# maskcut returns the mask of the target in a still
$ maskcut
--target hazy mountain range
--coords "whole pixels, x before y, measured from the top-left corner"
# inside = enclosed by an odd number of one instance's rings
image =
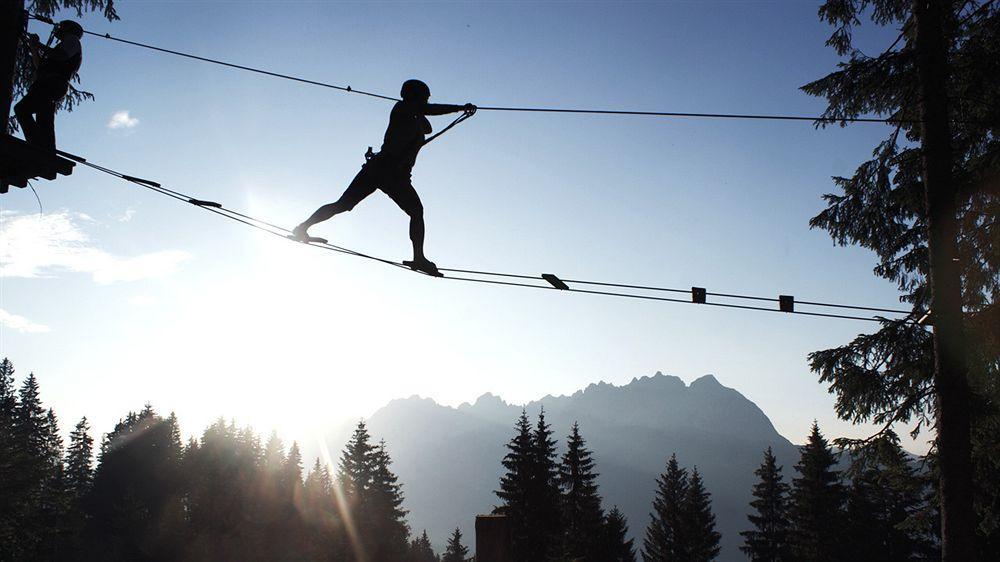
[[[627,385],[593,384],[569,396],[548,396],[523,406],[510,404],[491,394],[483,394],[473,404],[465,403],[456,408],[440,405],[432,400],[416,397],[391,401],[367,420],[373,439],[385,439],[404,491],[409,523],[416,534],[425,528],[439,551],[451,530],[458,526],[474,548],[474,515],[489,512],[498,501],[493,492],[498,486],[506,444],[513,435],[515,422],[524,408],[534,423],[542,406],[559,440],[560,452],[573,422],[580,422],[581,433],[594,453],[605,508],[618,505],[627,516],[638,549],[648,521],[656,480],[673,452],[683,467],[697,466],[710,493],[722,538],[721,560],[742,560],[739,531],[746,530],[751,490],[764,448],[772,446],[788,480],[799,455],[796,447],[777,432],[763,411],[737,391],[723,386],[710,374],[685,385],[680,378],[658,374],[634,379]],[[345,427],[329,437],[330,450],[341,450],[353,427]]]

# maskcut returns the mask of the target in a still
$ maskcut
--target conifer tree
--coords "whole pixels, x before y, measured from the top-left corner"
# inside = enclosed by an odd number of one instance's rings
[[[720,551],[719,543],[721,536],[715,529],[716,520],[711,508],[710,495],[704,487],[700,474],[695,466],[692,471],[689,479],[683,507],[685,529],[684,536],[687,544],[684,549],[687,553],[686,560],[693,562],[708,562],[715,559]]]
[[[468,562],[469,558],[469,549],[461,543],[462,535],[460,529],[456,527],[448,541],[446,549],[441,558],[441,562]]]
[[[855,456],[851,469],[852,479],[847,495],[847,534],[849,538],[849,558],[881,560],[922,560],[940,557],[935,547],[937,540],[933,528],[922,514],[928,510],[924,480],[918,476],[898,442],[896,434],[889,431],[875,445],[875,454]]]
[[[302,459],[300,449],[294,440],[286,458],[280,476],[280,483],[283,495],[291,502],[302,486]]]
[[[542,408],[533,435],[532,455],[533,459],[532,469],[534,526],[537,534],[537,556],[550,558],[559,556],[559,550],[562,545],[562,525],[560,509],[561,497],[559,486],[559,475],[557,461],[556,441],[552,437],[554,432],[545,420],[544,408]]]
[[[285,460],[284,445],[275,431],[272,431],[266,444],[263,453],[263,470],[267,473],[276,475],[285,464]]]
[[[438,562],[438,558],[434,552],[425,529],[421,535],[410,542],[407,561],[412,562]]]
[[[344,495],[352,506],[361,507],[360,505],[363,500],[363,492],[372,478],[372,452],[373,448],[367,428],[363,421],[359,421],[341,456],[338,479]]]
[[[665,472],[658,477],[651,518],[643,543],[642,556],[644,562],[671,562],[686,559],[687,554],[686,547],[688,543],[685,531],[687,527],[685,519],[685,504],[688,487],[687,470],[680,467],[674,453],[669,460]]]
[[[67,511],[65,523],[66,543],[66,554],[73,553],[80,554],[85,546],[86,518],[84,512],[84,502],[90,491],[93,478],[93,439],[89,434],[90,428],[85,416],[76,425],[70,436],[70,443],[67,449],[64,476],[67,499]]]
[[[181,484],[181,447],[175,419],[163,419],[148,405],[139,413],[130,412],[103,440],[98,465],[95,471],[89,511],[92,528],[89,534],[94,552],[113,560],[145,560],[154,552],[164,559],[176,559],[183,544],[177,527],[182,521]]]
[[[854,423],[869,422],[886,428],[902,422],[918,429],[934,428],[937,454],[945,455],[938,485],[940,505],[952,506],[942,515],[955,543],[948,558],[971,559],[969,533],[978,530],[982,546],[996,544],[986,559],[1000,559],[1000,483],[996,479],[996,452],[1000,446],[996,403],[1000,402],[1000,343],[995,326],[1000,325],[1000,245],[995,218],[1000,211],[1000,135],[996,134],[1000,101],[1000,4],[992,1],[826,0],[819,10],[820,17],[834,28],[827,42],[842,58],[834,72],[801,87],[806,93],[826,99],[830,124],[845,118],[878,116],[897,120],[868,158],[846,177],[834,177],[836,192],[824,196],[828,207],[810,221],[810,226],[826,230],[837,244],[862,246],[876,253],[875,275],[895,283],[917,318],[933,311],[934,333],[909,319],[884,320],[876,331],[810,355],[811,368],[836,396],[837,415]],[[868,21],[891,32],[885,45],[859,50],[854,29]],[[943,337],[950,352],[934,357]],[[864,446],[868,440],[843,440],[842,445]],[[972,519],[972,502],[979,513],[979,526]]]
[[[86,417],[83,417],[76,425],[70,435],[70,444],[67,451],[65,476],[67,487],[75,500],[79,502],[89,492],[93,478],[93,439],[89,434],[90,428]]]
[[[16,404],[16,391],[14,377],[15,370],[11,361],[5,357],[0,363],[0,559],[14,559],[16,545],[14,535],[16,525],[14,497],[16,493],[15,442],[13,433]]]
[[[574,424],[567,440],[567,448],[562,458],[559,468],[559,482],[562,492],[563,556],[571,560],[599,562],[601,555],[600,551],[604,518],[596,479],[598,474],[594,472],[594,462],[582,436],[580,435],[578,422]]]
[[[615,506],[605,517],[602,531],[603,543],[600,551],[603,555],[603,559],[612,562],[636,562],[636,554],[632,539],[628,538],[628,525],[625,515]]]
[[[515,425],[515,436],[506,444],[507,452],[501,462],[505,470],[500,480],[500,489],[494,492],[503,504],[497,508],[497,512],[508,517],[510,524],[512,539],[512,546],[515,558],[520,560],[529,555],[536,542],[532,525],[533,520],[531,509],[533,502],[530,496],[532,491],[533,453],[532,427],[526,413],[523,409]]]
[[[764,459],[761,465],[755,472],[759,480],[753,489],[754,500],[750,504],[756,513],[747,516],[754,528],[740,533],[744,538],[744,545],[739,548],[754,562],[781,562],[790,560],[789,544],[788,493],[789,487],[783,480],[781,473],[782,468],[777,463],[770,446],[764,453]]]
[[[13,471],[9,489],[14,525],[11,547],[14,551],[14,559],[31,559],[47,557],[46,551],[52,544],[50,540],[51,528],[62,507],[61,480],[61,445],[54,413],[45,410],[41,401],[37,379],[32,372],[25,380],[18,391],[11,430]]]
[[[378,447],[370,442],[371,437],[365,424],[360,421],[342,454],[338,479],[356,523],[362,547],[372,562],[394,562],[405,558],[408,547],[409,530],[405,520],[406,511],[402,509],[403,495],[397,476],[390,470],[391,460],[383,441]]]
[[[334,503],[332,479],[328,467],[317,458],[303,485],[303,501],[300,510],[301,515],[308,529],[308,537],[307,544],[312,560],[326,560],[332,557],[339,551],[340,545],[338,539],[341,523],[338,519]]]
[[[801,475],[794,479],[791,494],[790,520],[792,524],[791,543],[792,554],[795,558],[821,562],[839,560],[843,551],[845,542],[843,508],[845,497],[839,474],[834,468],[836,460],[826,440],[819,431],[818,424],[814,422],[808,441],[801,449],[800,461],[794,468]]]
[[[372,450],[371,456],[372,476],[368,498],[365,503],[368,508],[365,519],[372,524],[371,542],[374,546],[372,561],[394,562],[401,559],[406,553],[409,528],[405,520],[407,511],[402,508],[404,499],[401,486],[398,482],[398,477],[390,470],[391,460],[384,441],[380,441],[379,446]],[[429,539],[426,543],[429,550]],[[423,540],[427,538],[424,532]]]

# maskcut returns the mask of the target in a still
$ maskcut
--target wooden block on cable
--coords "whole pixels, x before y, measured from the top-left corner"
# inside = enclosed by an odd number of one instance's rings
[[[0,139],[0,193],[6,193],[10,184],[22,188],[26,187],[29,180],[36,178],[43,178],[49,180],[54,180],[60,175],[70,175],[75,165],[73,161],[60,156],[54,151],[45,150],[30,145],[22,140],[9,135],[3,135]]]

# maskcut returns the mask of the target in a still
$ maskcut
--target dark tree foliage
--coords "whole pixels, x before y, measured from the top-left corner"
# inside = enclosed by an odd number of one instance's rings
[[[537,426],[533,429],[524,411],[515,425],[516,434],[506,446],[508,451],[501,463],[506,471],[501,477],[499,490],[495,492],[503,503],[496,511],[510,517],[512,532],[512,546],[515,559],[527,562],[543,561],[556,554],[561,545],[559,523],[559,494],[555,456],[555,441],[551,438],[552,432],[544,420],[544,411],[540,414]]]
[[[403,501],[402,486],[398,482],[398,477],[390,470],[391,460],[384,441],[380,441],[379,445],[374,449],[372,463],[374,468],[370,488],[370,497],[366,503],[369,507],[362,521],[367,523],[368,527],[362,534],[368,534],[370,542],[374,547],[370,550],[371,560],[390,562],[400,560],[407,550],[407,540],[409,536],[409,528],[405,520],[407,511],[402,508]]]
[[[712,511],[710,495],[705,488],[696,466],[691,473],[683,507],[686,527],[684,532],[688,543],[686,550],[688,554],[687,559],[692,562],[708,562],[715,559],[720,551],[719,543],[721,536],[715,529],[716,519]]]
[[[407,562],[440,562],[437,556],[434,552],[425,529],[420,536],[410,541],[406,558]]]
[[[791,494],[790,520],[792,525],[791,540],[792,553],[795,558],[820,562],[842,559],[845,526],[843,511],[845,496],[839,473],[835,468],[837,461],[827,441],[819,431],[818,425],[814,422],[807,444],[801,447],[800,462],[794,467],[800,476],[794,479]]]
[[[532,492],[536,499],[533,509],[538,536],[542,538],[539,544],[538,554],[550,558],[558,556],[561,545],[559,538],[562,534],[561,509],[560,510],[561,494],[559,487],[559,471],[557,463],[556,441],[552,437],[554,432],[545,420],[544,407],[540,412],[533,436],[533,478],[534,488]]]
[[[160,417],[148,404],[140,413],[130,412],[103,440],[88,508],[91,518],[91,553],[105,553],[108,559],[146,561],[177,559],[183,527],[183,514],[181,466],[182,450],[175,419]]]
[[[4,475],[0,489],[1,561],[38,560],[124,562],[196,560],[347,562],[400,562],[411,552],[400,487],[384,442],[374,447],[362,423],[344,452],[340,482],[349,482],[354,492],[351,502],[339,502],[344,497],[326,465],[317,460],[303,482],[301,454],[296,443],[286,452],[280,439],[273,434],[264,447],[253,431],[219,419],[183,447],[176,416],[161,417],[148,404],[142,411],[129,413],[102,441],[97,466],[93,470],[93,444],[86,419],[81,420],[70,435],[70,444],[64,456],[55,413],[42,405],[37,379],[29,375],[15,393],[13,364],[0,360],[0,438]],[[416,560],[436,560],[425,533],[414,542],[422,556]],[[351,540],[347,520],[353,523],[357,542]]]
[[[628,525],[626,517],[615,505],[604,519],[602,534],[603,538],[602,552],[605,560],[612,562],[636,562],[636,554],[632,539],[628,537]]]
[[[932,515],[936,511],[933,505],[928,503],[928,481],[916,473],[907,455],[899,445],[898,438],[894,433],[888,432],[876,445],[875,454],[856,457],[850,471],[853,476],[847,497],[847,536],[851,538],[847,543],[851,559],[894,560],[904,561],[940,558],[936,529]]]
[[[761,465],[755,472],[759,480],[753,489],[754,500],[750,504],[755,513],[747,516],[754,528],[740,533],[744,538],[744,545],[739,548],[754,562],[775,562],[790,561],[789,542],[788,486],[781,475],[782,467],[777,465],[772,450],[769,446],[764,453],[764,459]]]
[[[567,439],[566,451],[562,457],[558,474],[559,484],[562,490],[562,523],[564,531],[563,557],[570,560],[598,562],[604,560],[602,549],[602,527],[604,523],[604,516],[596,482],[597,475],[592,456],[579,432],[579,425],[575,422]]]
[[[34,374],[29,374],[18,391],[10,430],[12,474],[8,483],[10,496],[6,502],[11,506],[10,518],[16,538],[12,544],[0,548],[8,549],[15,559],[45,559],[53,557],[63,537],[52,535],[52,529],[61,529],[61,521],[66,509],[66,498],[62,470],[62,445],[55,414],[50,410],[46,411],[41,402],[38,382]]]
[[[0,363],[0,559],[11,559],[13,555],[16,543],[15,494],[17,490],[15,483],[16,476],[15,443],[13,436],[14,419],[16,404],[16,391],[13,364],[5,357]]]
[[[64,475],[64,481],[66,496],[64,528],[66,550],[70,552],[82,552],[85,547],[85,531],[87,524],[87,519],[83,509],[83,501],[89,495],[93,480],[93,438],[89,435],[90,429],[85,416],[76,425],[70,435],[70,442],[66,453]]]
[[[449,539],[444,553],[441,558],[441,562],[467,562],[469,559],[469,551],[467,547],[462,544],[462,535],[458,527],[456,528]]]
[[[89,434],[90,428],[86,417],[84,417],[76,425],[70,435],[70,444],[67,450],[65,476],[67,488],[76,500],[82,498],[89,492],[93,478],[93,439]]]
[[[377,446],[373,445],[364,422],[360,422],[342,454],[339,477],[345,500],[354,513],[354,520],[359,546],[371,562],[390,562],[402,559],[407,553],[409,530],[405,520],[406,511],[402,509],[403,496],[398,479],[390,468],[391,461],[383,443]]]
[[[328,467],[317,458],[304,482],[302,499],[299,510],[305,526],[303,542],[307,545],[310,559],[319,560],[335,552],[340,552],[343,546],[338,541],[338,530],[341,524],[334,499],[333,481]]]
[[[645,562],[669,562],[687,559],[686,547],[688,543],[685,534],[687,528],[684,509],[688,488],[688,479],[687,470],[680,467],[674,453],[668,461],[665,472],[658,477],[655,495],[652,505],[653,511],[650,515],[651,519],[643,542],[642,557]]]
[[[119,19],[115,7],[114,0],[31,0],[26,3],[25,8],[32,13],[51,18],[56,18],[62,16],[71,17],[62,11],[68,11],[77,17],[81,17],[85,12],[100,11],[108,21],[115,21]],[[17,57],[13,82],[13,97],[15,101],[24,95],[34,76],[34,68],[32,64],[30,53],[25,42],[21,41],[18,46]],[[71,84],[69,92],[60,104],[59,109],[70,111],[81,102],[95,98],[92,93],[79,89],[74,85],[80,83],[79,75],[75,75]],[[17,126],[14,117],[8,117],[8,124],[14,131]]]
[[[826,195],[827,208],[811,220],[811,227],[826,229],[837,244],[862,246],[875,252],[879,261],[873,273],[896,284],[915,311],[925,311],[929,305],[927,233],[925,213],[917,71],[911,0],[827,0],[820,9],[820,17],[836,28],[828,43],[845,59],[832,74],[803,86],[804,92],[827,99],[826,117],[837,119],[874,114],[902,120],[873,151],[873,158],[860,164],[852,176],[833,178],[840,192]],[[989,0],[953,1],[943,24],[948,52],[947,95],[951,121],[954,190],[958,204],[957,241],[969,375],[974,395],[971,411],[975,496],[981,553],[985,560],[999,558],[1000,455],[1000,319],[1000,224],[1000,138],[1000,5]],[[936,421],[933,381],[933,353],[931,336],[922,326],[885,320],[877,333],[861,335],[848,344],[810,354],[811,367],[836,395],[838,416],[856,422],[874,422],[888,428],[897,422],[916,423],[916,431]],[[868,55],[855,47],[852,32],[864,17],[879,25],[900,28],[898,39],[878,55]],[[873,441],[842,441],[843,446],[862,446]]]

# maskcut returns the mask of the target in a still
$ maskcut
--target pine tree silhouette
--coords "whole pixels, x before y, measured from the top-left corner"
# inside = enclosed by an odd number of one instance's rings
[[[689,479],[683,507],[685,528],[684,535],[687,542],[686,548],[687,558],[690,562],[707,562],[715,559],[720,551],[719,543],[721,536],[715,529],[716,520],[711,508],[710,494],[705,490],[700,474],[695,466],[692,471]]]
[[[64,532],[66,539],[66,552],[74,561],[85,548],[85,532],[87,521],[83,509],[84,503],[90,492],[93,480],[93,439],[89,434],[90,428],[86,417],[83,417],[76,425],[70,435],[70,442],[66,454],[64,476],[67,498],[67,507]]]
[[[70,444],[67,450],[66,465],[65,473],[67,486],[75,500],[79,501],[89,492],[93,479],[93,439],[89,434],[90,428],[87,418],[83,417],[76,425],[70,435]]]
[[[603,554],[601,550],[602,528],[604,517],[596,479],[598,475],[595,471],[592,455],[579,432],[579,424],[575,422],[567,441],[567,448],[561,460],[558,477],[562,491],[563,557],[570,560],[577,560],[581,562],[599,562]]]
[[[790,520],[792,524],[791,545],[793,554],[796,558],[821,562],[839,560],[845,547],[844,523],[843,510],[845,495],[839,474],[834,468],[836,460],[826,440],[819,431],[818,424],[814,422],[806,445],[802,447],[800,461],[794,468],[801,475],[794,479],[791,494]]]
[[[755,472],[759,479],[753,490],[754,499],[750,504],[756,513],[747,516],[755,529],[739,533],[744,537],[745,544],[739,548],[754,562],[781,562],[790,560],[789,541],[788,496],[789,487],[783,480],[781,473],[782,467],[777,465],[771,447],[767,448],[761,465]]]
[[[665,472],[658,477],[651,518],[643,543],[642,556],[644,562],[671,562],[679,560],[687,560],[687,538],[684,534],[686,526],[684,509],[688,486],[687,471],[680,467],[674,453],[668,461]]]
[[[140,413],[129,413],[103,440],[97,468],[95,472],[89,512],[92,529],[90,535],[92,551],[110,560],[135,560],[172,559],[178,557],[182,542],[180,536],[184,519],[183,515],[181,465],[181,446],[175,420],[160,418],[148,404]]]
[[[469,558],[469,549],[461,543],[462,535],[460,529],[456,527],[448,541],[446,549],[439,562],[468,562]]]
[[[603,543],[600,551],[603,555],[603,559],[612,562],[636,562],[636,554],[632,539],[628,538],[628,525],[625,515],[615,506],[605,517],[602,531]]]
[[[380,441],[379,445],[371,453],[372,475],[369,498],[365,503],[369,508],[366,519],[371,525],[372,561],[396,562],[406,555],[409,529],[405,519],[407,511],[402,508],[404,499],[401,486],[398,482],[398,477],[390,470],[391,460],[384,441]]]
[[[508,452],[501,461],[506,471],[501,477],[500,490],[495,492],[504,503],[496,511],[510,517],[513,553],[516,560],[527,562],[540,562],[556,556],[561,545],[560,514],[560,496],[555,446],[551,428],[545,421],[543,410],[540,414],[537,425],[533,429],[524,410],[515,425],[516,434],[506,445]]]
[[[16,483],[17,478],[15,441],[13,432],[16,404],[16,390],[14,378],[15,369],[11,361],[5,357],[0,363],[0,560],[15,560],[20,545],[16,538],[16,504],[15,500],[18,490]]]
[[[533,435],[533,488],[532,493],[534,500],[534,526],[536,533],[536,552],[539,559],[557,557],[562,543],[562,526],[560,505],[561,497],[559,486],[556,444],[551,427],[545,420],[544,407],[540,411]]]
[[[407,557],[407,562],[440,562],[434,551],[427,535],[426,530],[424,530],[421,535],[410,542]]]
[[[494,492],[502,502],[496,511],[509,517],[512,539],[512,547],[516,557],[519,558],[531,548],[529,541],[533,541],[532,517],[530,510],[532,503],[530,496],[532,488],[533,456],[532,457],[533,444],[530,421],[523,410],[515,425],[515,436],[506,444],[507,452],[501,462],[505,470],[500,480],[500,489]]]
[[[13,547],[16,559],[50,559],[53,555],[52,549],[57,547],[50,539],[50,528],[57,524],[66,509],[61,466],[62,449],[55,414],[50,410],[46,411],[41,402],[38,382],[33,372],[25,380],[19,389],[13,415],[11,434],[13,445],[13,479],[9,484],[11,488],[15,538]]]
[[[849,557],[854,559],[893,560],[920,560],[938,557],[936,529],[923,515],[935,506],[927,504],[927,488],[925,480],[917,475],[899,444],[897,435],[890,430],[874,444],[874,450],[855,458],[850,471],[853,475],[847,492],[846,521],[846,532],[850,539],[848,546]]]

